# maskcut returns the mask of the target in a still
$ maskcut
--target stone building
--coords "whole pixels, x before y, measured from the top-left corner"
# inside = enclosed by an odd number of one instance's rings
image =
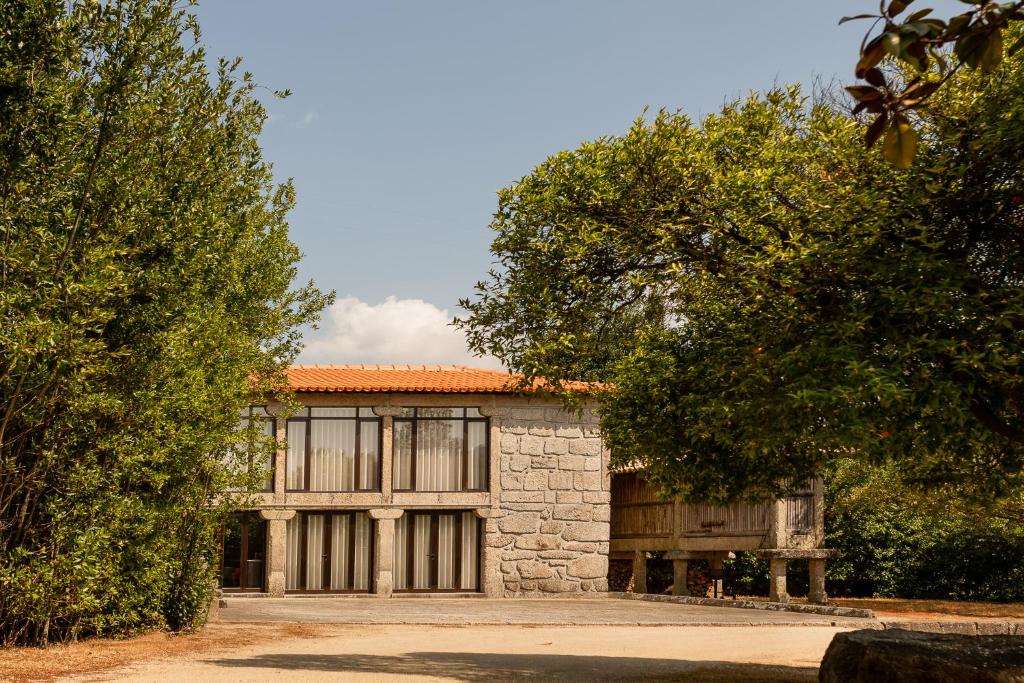
[[[252,406],[242,420],[259,422],[279,443],[265,491],[255,493],[256,508],[237,512],[225,527],[220,577],[224,591],[263,593],[278,596],[295,593],[372,593],[383,597],[402,592],[482,593],[496,598],[606,592],[611,510],[607,452],[603,449],[593,408],[585,404],[580,414],[566,412],[556,398],[513,388],[506,373],[455,366],[294,366],[288,370],[289,382],[303,408],[286,416],[277,404]]]

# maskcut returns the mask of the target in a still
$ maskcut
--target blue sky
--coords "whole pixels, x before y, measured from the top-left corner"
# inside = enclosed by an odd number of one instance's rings
[[[622,132],[646,108],[682,109],[697,118],[718,109],[724,101],[776,83],[849,80],[865,23],[837,24],[840,16],[876,10],[873,0],[622,1],[588,0],[453,1],[203,0],[198,10],[206,44],[212,56],[243,56],[245,67],[268,89],[292,89],[294,96],[284,101],[265,99],[271,115],[261,142],[278,178],[294,178],[298,204],[290,218],[292,237],[305,254],[299,275],[337,292],[339,300],[301,358],[311,362],[468,362],[460,336],[444,325],[490,266],[488,221],[496,206],[495,191],[526,174],[549,155],[595,137]],[[957,7],[952,0],[926,6]]]

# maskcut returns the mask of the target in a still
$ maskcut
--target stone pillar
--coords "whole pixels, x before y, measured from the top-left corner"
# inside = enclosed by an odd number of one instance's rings
[[[708,566],[711,571],[715,573],[715,578],[712,579],[712,596],[716,598],[724,596],[724,582],[722,577],[722,573],[724,569],[723,558],[719,557],[713,557],[708,560]]]
[[[374,561],[374,575],[373,586],[374,592],[377,597],[387,598],[392,596],[394,585],[394,556],[395,522],[403,513],[402,509],[385,508],[369,509],[368,514],[370,518],[375,520]]]
[[[770,601],[775,602],[788,603],[789,599],[786,582],[787,564],[785,559],[777,558],[770,558]]]
[[[266,580],[268,593],[273,597],[283,597],[285,593],[286,537],[286,521],[295,516],[295,510],[273,509],[264,509],[260,511],[261,517],[268,521],[267,536]]]
[[[673,595],[680,596],[688,596],[690,595],[687,583],[688,573],[688,560],[674,559],[673,561]]]
[[[501,570],[500,554],[501,548],[492,546],[491,539],[501,537],[500,531],[498,527],[498,520],[506,515],[505,511],[492,507],[490,508],[479,508],[474,510],[475,515],[480,519],[484,530],[483,539],[481,544],[480,569],[481,589],[488,598],[501,598],[505,596],[504,577]]]
[[[827,604],[828,598],[825,587],[825,577],[826,559],[808,559],[809,567],[809,587],[808,602],[815,604]]]
[[[382,418],[381,431],[382,429],[380,469],[382,501],[386,504],[390,504],[393,499],[393,478],[392,465],[394,416],[401,415],[401,408],[396,406],[382,405],[372,407],[373,413]]]
[[[638,550],[634,552],[633,565],[633,592],[637,594],[647,593],[647,578],[646,555],[645,551]]]

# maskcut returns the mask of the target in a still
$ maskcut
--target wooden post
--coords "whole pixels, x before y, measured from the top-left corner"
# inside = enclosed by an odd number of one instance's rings
[[[789,603],[789,598],[787,591],[787,563],[785,559],[777,558],[770,558],[770,601],[774,602]]]
[[[688,561],[676,559],[671,562],[673,562],[673,595],[680,596],[690,596],[687,582],[688,574]]]
[[[647,579],[646,552],[641,550],[634,551],[633,566],[633,592],[637,594],[642,594],[647,593]]]
[[[808,559],[809,567],[809,587],[808,602],[815,604],[827,604],[827,595],[825,587],[825,577],[826,559]]]
[[[769,548],[774,549],[782,549],[788,547],[787,516],[787,501],[783,498],[772,503],[769,507],[769,525],[767,543]]]

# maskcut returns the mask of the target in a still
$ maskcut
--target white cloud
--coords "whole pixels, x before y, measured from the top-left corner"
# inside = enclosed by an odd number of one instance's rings
[[[318,113],[311,111],[305,114],[301,120],[301,127],[309,127],[313,122],[319,118]]]
[[[500,369],[500,363],[492,357],[475,357],[469,352],[463,332],[450,325],[453,316],[446,310],[419,299],[398,299],[393,296],[374,306],[354,297],[339,298],[328,310],[321,329],[308,342],[298,361],[303,363],[462,364],[478,367]]]

